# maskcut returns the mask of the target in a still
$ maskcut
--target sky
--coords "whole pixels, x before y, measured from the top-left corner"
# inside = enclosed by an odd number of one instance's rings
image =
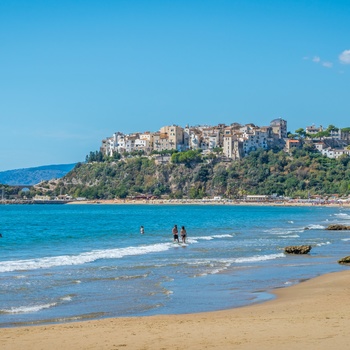
[[[281,117],[287,120],[289,132],[312,124],[327,126],[331,124],[341,127],[350,127],[350,1],[276,0],[171,0],[148,1],[126,0],[42,0],[0,0],[0,171],[54,164],[64,164],[84,161],[86,155],[99,149],[102,140],[117,131],[126,132],[158,131],[162,126],[174,124],[181,125],[251,123],[261,126],[268,125],[272,119]]]

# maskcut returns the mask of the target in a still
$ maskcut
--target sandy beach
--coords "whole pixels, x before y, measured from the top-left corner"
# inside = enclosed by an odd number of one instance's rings
[[[25,349],[152,349],[271,349],[346,349],[350,347],[350,270],[321,276],[287,288],[275,290],[276,299],[260,304],[229,310],[207,313],[127,318],[119,318],[53,325],[1,329],[0,346],[2,350]]]
[[[138,199],[134,200],[130,199],[100,199],[98,200],[68,201],[66,204],[70,205],[83,204],[101,204],[101,205],[105,204],[110,205],[110,204],[141,205],[221,205],[244,206],[269,206],[292,207],[327,206],[326,207],[338,207],[350,208],[350,202],[304,202],[296,200],[288,201],[244,201],[222,200],[212,200],[190,199],[154,199],[150,200]]]

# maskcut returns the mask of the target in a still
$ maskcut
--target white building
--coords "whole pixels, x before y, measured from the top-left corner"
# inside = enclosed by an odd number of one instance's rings
[[[268,149],[268,136],[267,132],[261,131],[261,130],[257,128],[255,129],[251,129],[247,132],[243,134],[243,149],[244,155],[247,155],[252,151],[258,150],[259,148]]]
[[[345,155],[346,155],[350,156],[350,150],[344,149],[339,149],[325,148],[327,149],[322,149],[321,153],[329,158],[337,159],[342,156]]]
[[[134,145],[134,150],[139,151],[145,151],[143,152],[148,153],[150,149],[150,144],[149,140],[143,139],[136,139]]]
[[[208,142],[208,149],[212,150],[217,147],[220,147],[220,133],[218,132],[214,132],[210,134],[209,133]]]

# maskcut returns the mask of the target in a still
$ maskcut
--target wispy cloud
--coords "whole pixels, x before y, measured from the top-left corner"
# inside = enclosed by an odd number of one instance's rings
[[[322,66],[326,67],[327,68],[332,68],[333,67],[333,63],[332,62],[324,61],[326,62],[322,62]]]
[[[310,60],[315,63],[320,65],[326,68],[333,68],[333,63],[329,61],[323,61],[320,56],[313,56],[312,58],[308,56],[304,56],[303,59],[304,60]]]
[[[340,63],[345,64],[350,64],[350,50],[345,50],[339,55],[339,59]]]

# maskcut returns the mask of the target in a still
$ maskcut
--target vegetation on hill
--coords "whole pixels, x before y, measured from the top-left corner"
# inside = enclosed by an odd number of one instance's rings
[[[152,195],[156,196],[167,195],[171,198],[202,198],[206,196],[222,195],[228,198],[240,198],[247,194],[274,194],[295,197],[306,198],[311,195],[350,195],[350,158],[346,156],[337,159],[330,159],[323,156],[310,145],[305,144],[302,149],[295,150],[291,155],[282,151],[272,150],[266,151],[262,150],[254,151],[248,156],[238,161],[230,162],[223,162],[219,155],[204,156],[199,152],[191,151],[179,153],[173,153],[169,163],[156,165],[155,160],[140,155],[135,157],[118,160],[113,157],[102,157],[86,164],[79,164],[63,178],[57,182],[47,183],[36,191],[40,194],[57,195],[61,193],[68,194],[74,197],[85,197],[89,199],[102,199],[123,198],[128,196],[147,195]]]

